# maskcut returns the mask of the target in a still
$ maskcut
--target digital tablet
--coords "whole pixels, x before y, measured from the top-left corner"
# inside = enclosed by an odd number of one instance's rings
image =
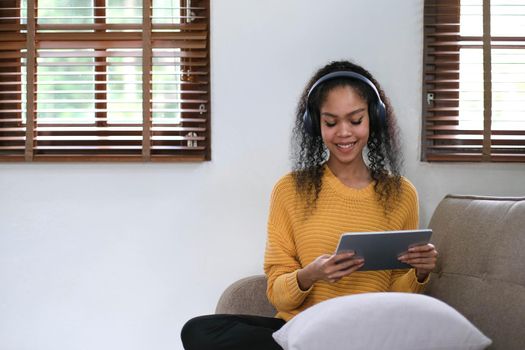
[[[379,232],[351,232],[342,234],[337,248],[335,253],[340,253],[350,251],[354,251],[358,257],[364,257],[364,265],[358,271],[394,269],[404,269],[412,267],[398,260],[398,257],[407,251],[410,247],[418,245],[423,245],[428,243],[432,233],[432,229],[421,229],[419,230],[387,231]]]

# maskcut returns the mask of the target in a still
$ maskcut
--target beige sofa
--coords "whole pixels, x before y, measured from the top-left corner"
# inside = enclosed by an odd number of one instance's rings
[[[440,254],[437,267],[425,293],[447,303],[465,316],[486,335],[494,341],[490,349],[519,350],[525,349],[525,198],[505,198],[447,195],[436,208],[429,225],[433,230],[432,240]],[[271,316],[275,315],[275,310],[265,297],[266,281],[263,275],[244,278],[234,283],[225,290],[219,301],[216,309],[216,313],[232,313]]]

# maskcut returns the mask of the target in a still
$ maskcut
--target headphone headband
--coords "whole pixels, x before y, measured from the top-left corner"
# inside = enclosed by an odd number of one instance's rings
[[[309,90],[307,95],[305,111],[303,117],[303,121],[305,129],[310,135],[315,136],[320,134],[319,127],[319,121],[314,121],[308,109],[308,107],[310,96],[317,87],[327,81],[337,78],[351,78],[363,82],[373,90],[377,99],[375,102],[369,101],[369,106],[373,107],[369,110],[369,114],[377,116],[379,123],[386,123],[386,108],[381,98],[378,90],[371,80],[364,76],[358,73],[350,71],[336,71],[327,74],[318,79]]]
[[[375,85],[366,77],[358,73],[350,71],[336,71],[327,74],[318,79],[312,86],[309,91],[307,97],[307,102],[310,96],[315,89],[321,84],[328,80],[344,77],[359,80],[365,83],[372,88],[378,100],[382,103],[379,93]]]

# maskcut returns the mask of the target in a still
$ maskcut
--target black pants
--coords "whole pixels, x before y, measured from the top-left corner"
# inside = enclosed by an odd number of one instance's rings
[[[227,315],[219,314],[215,315],[202,316],[191,319],[183,327],[181,333],[181,337],[185,350],[234,350],[238,349],[243,350],[283,350],[272,338],[272,333],[282,327],[286,321],[276,318],[245,315]]]

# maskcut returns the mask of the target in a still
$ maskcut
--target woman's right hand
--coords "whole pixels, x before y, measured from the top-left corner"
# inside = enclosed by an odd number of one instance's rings
[[[364,265],[364,259],[355,257],[355,252],[347,252],[349,253],[344,253],[329,255],[322,255],[303,268],[298,271],[297,277],[300,289],[303,290],[307,290],[316,282],[321,280],[333,283],[346,276],[356,271]]]

